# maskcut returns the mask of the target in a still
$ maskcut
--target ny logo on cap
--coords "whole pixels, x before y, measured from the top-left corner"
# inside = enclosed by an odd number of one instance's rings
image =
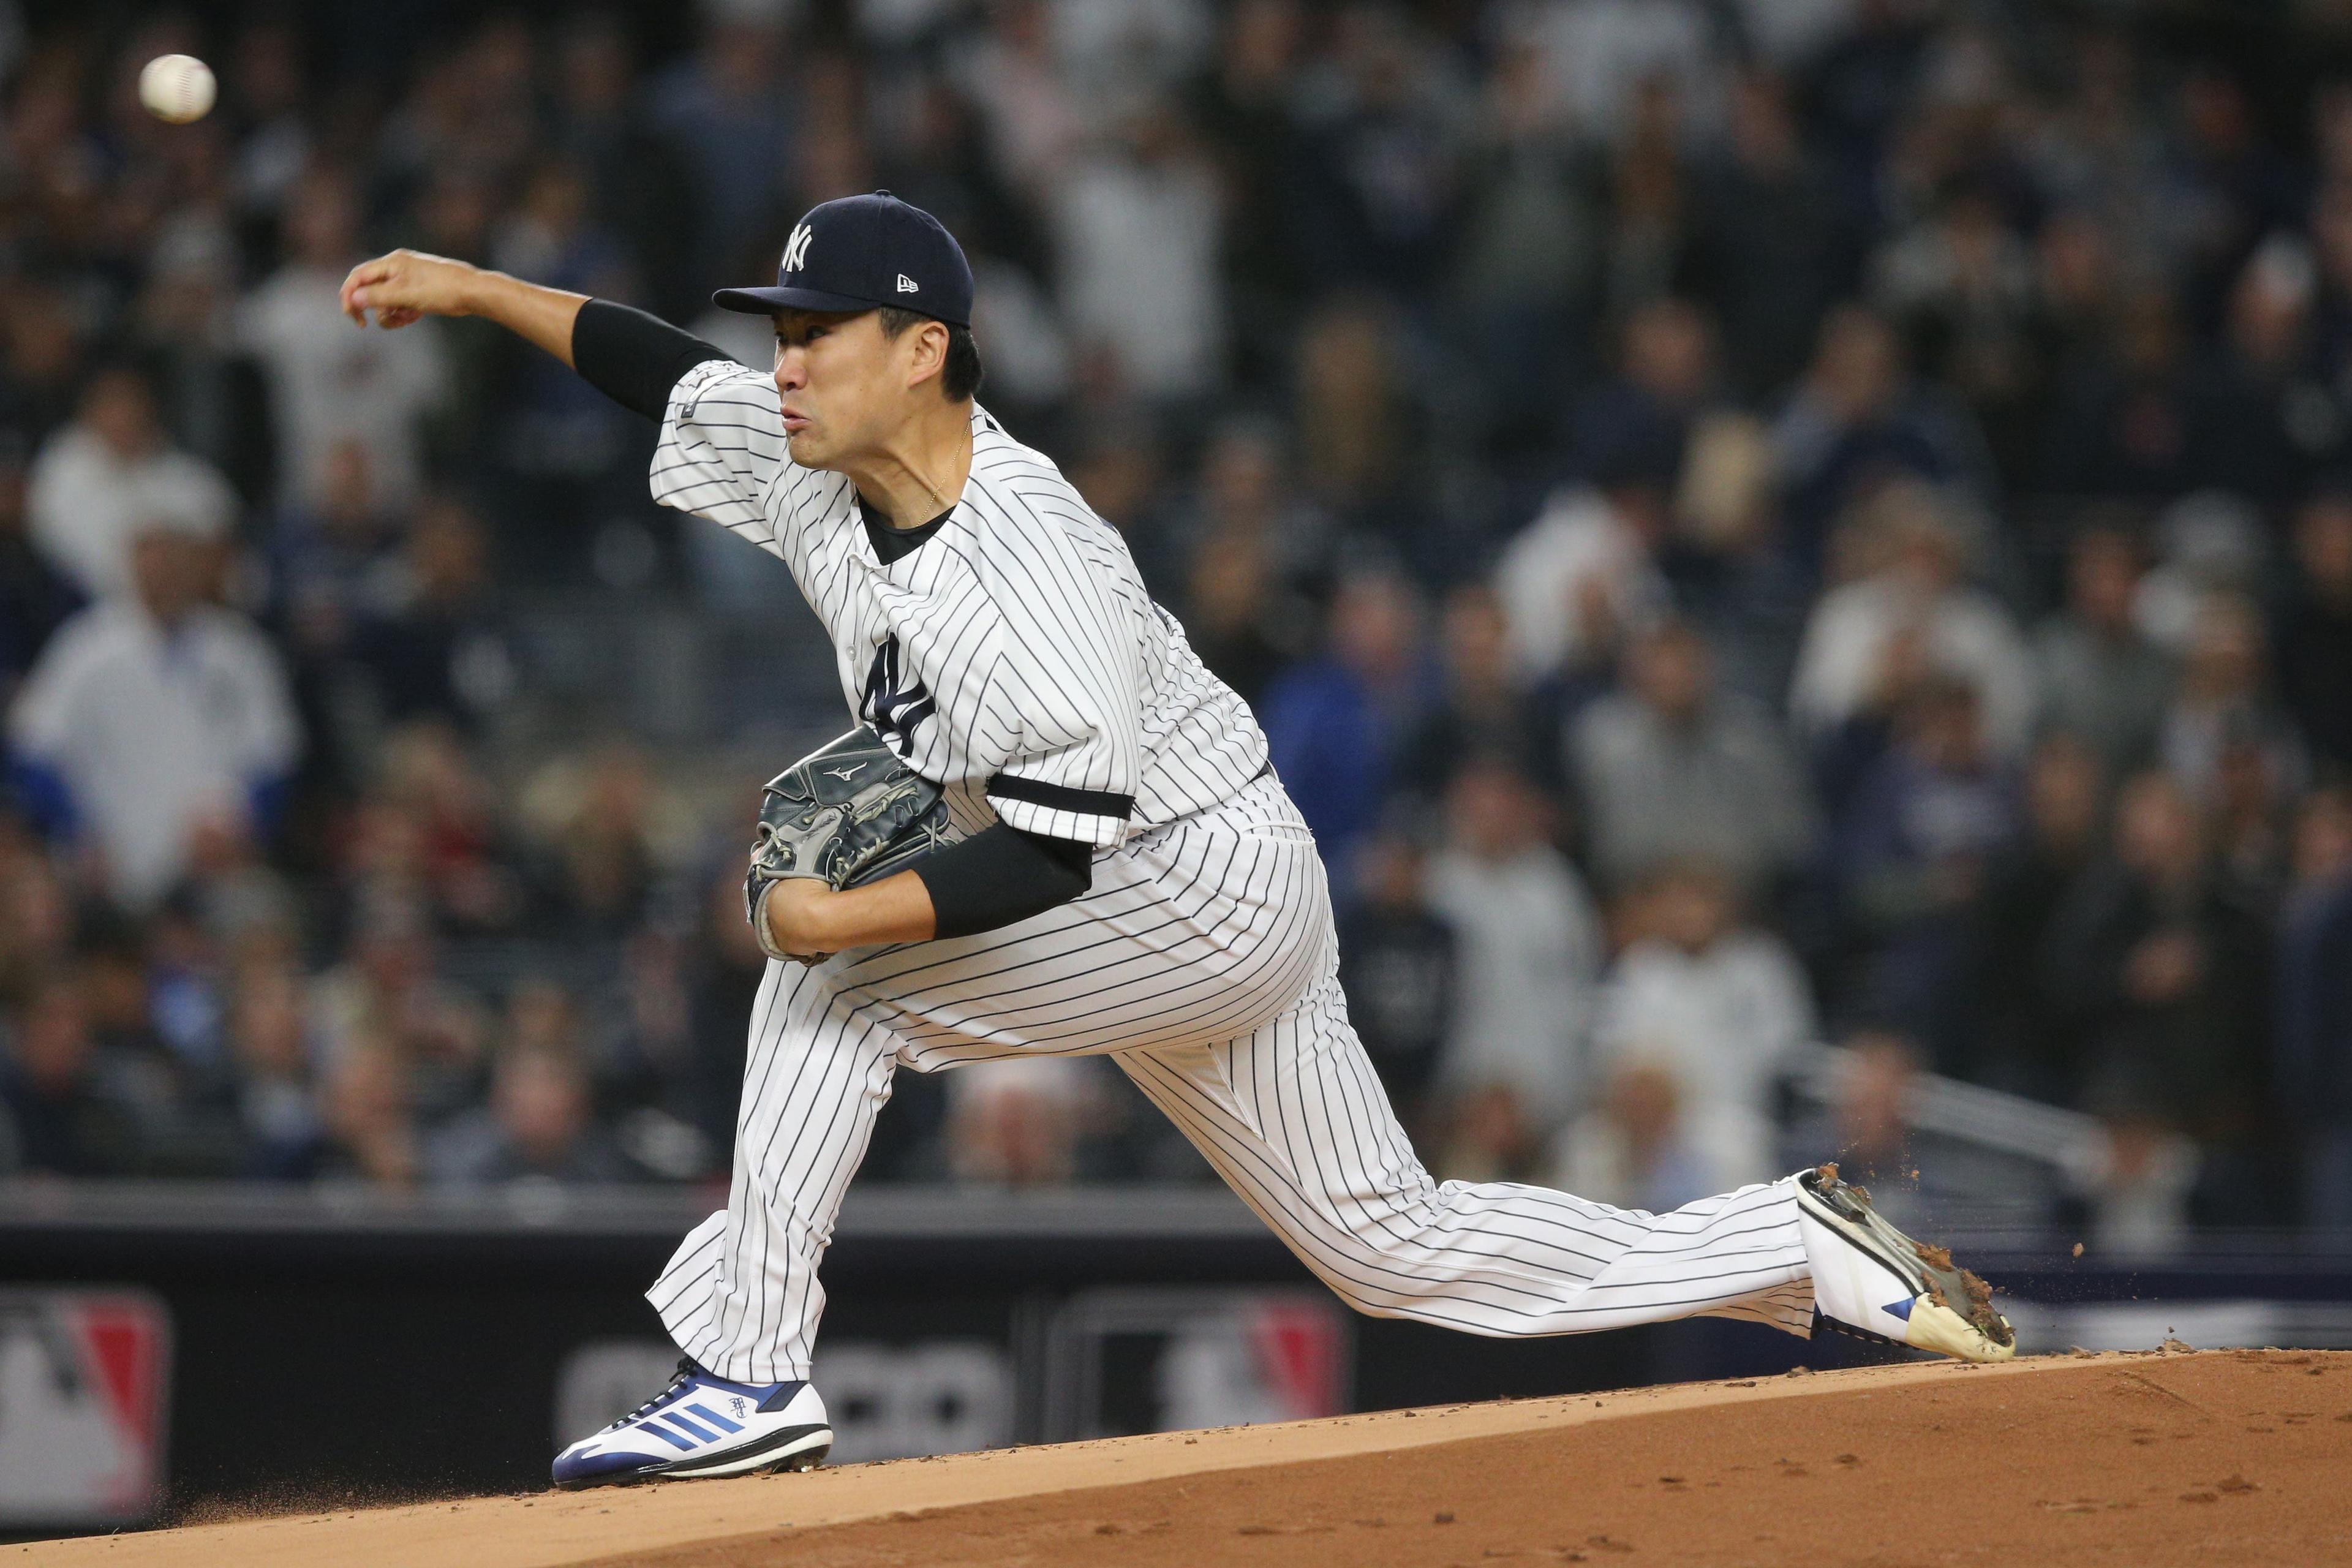
[[[808,225],[803,224],[795,228],[789,239],[782,258],[781,269],[785,272],[797,272],[804,268],[813,232]]]

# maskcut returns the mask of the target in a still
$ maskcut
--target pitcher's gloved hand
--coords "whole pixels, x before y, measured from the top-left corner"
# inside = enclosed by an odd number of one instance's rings
[[[836,891],[893,875],[941,846],[949,816],[940,788],[913,772],[867,725],[861,725],[792,765],[768,783],[745,880],[746,914],[761,948],[772,957],[814,964],[830,954],[782,952],[774,942],[763,909],[769,893],[780,880],[804,877],[823,882]]]

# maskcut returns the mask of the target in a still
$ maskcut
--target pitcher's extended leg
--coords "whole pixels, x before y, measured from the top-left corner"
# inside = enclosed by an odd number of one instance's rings
[[[1660,1215],[1622,1209],[1527,1184],[1434,1183],[1415,1156],[1352,1029],[1335,978],[1326,977],[1285,1017],[1226,1045],[1119,1053],[1114,1058],[1297,1256],[1352,1307],[1375,1315],[1406,1318],[1490,1336],[1546,1335],[1704,1315],[1755,1319],[1803,1336],[1811,1332],[1814,1296],[1793,1179],[1748,1187]]]

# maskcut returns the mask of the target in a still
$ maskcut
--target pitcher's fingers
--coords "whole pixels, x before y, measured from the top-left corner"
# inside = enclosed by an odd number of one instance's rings
[[[414,323],[421,319],[424,312],[415,307],[398,307],[379,309],[376,317],[379,327],[387,330],[395,330]]]
[[[352,268],[340,289],[342,311],[360,325],[364,326],[366,304],[362,293],[367,285],[380,281],[389,276],[391,269],[386,262],[379,260],[362,263]]]

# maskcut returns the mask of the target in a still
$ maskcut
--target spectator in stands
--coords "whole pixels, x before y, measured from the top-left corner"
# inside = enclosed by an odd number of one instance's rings
[[[648,306],[674,321],[689,318],[703,302],[696,289],[694,249],[701,225],[695,174],[675,142],[654,124],[637,93],[636,68],[627,30],[615,16],[604,13],[577,18],[567,26],[560,42],[554,83],[558,100],[556,137],[563,151],[589,174],[596,214],[627,246],[635,275],[645,282]]]
[[[2221,805],[2232,756],[2251,749],[2256,765],[2272,771],[2282,787],[2299,787],[2305,763],[2300,742],[2273,700],[2267,689],[2265,636],[2262,619],[2249,600],[2231,594],[2210,595],[2200,607],[2181,663],[2179,680],[2159,733],[2159,759],[2194,802],[2207,809]]]
[[[284,208],[284,264],[248,296],[242,308],[241,336],[266,373],[279,441],[279,491],[289,500],[321,505],[330,494],[335,452],[348,442],[365,449],[377,505],[394,510],[409,506],[421,490],[425,466],[423,420],[443,397],[448,376],[442,337],[434,322],[408,331],[357,333],[339,314],[337,294],[344,275],[360,255],[357,196],[344,175],[321,167],[305,175]]]
[[[2078,1103],[2085,1083],[2081,1038],[2066,1026],[2063,1007],[2052,993],[2043,958],[2056,916],[2080,879],[2096,863],[2104,848],[2106,776],[2090,745],[2063,730],[2052,731],[2038,743],[2023,772],[2021,831],[1993,853],[1970,914],[1967,957],[1948,1010],[1931,1023],[1926,1036],[1939,1071],[2060,1104]]]
[[[1630,314],[1621,330],[1618,374],[1604,381],[1575,405],[1570,435],[1579,469],[1596,485],[1668,488],[1681,460],[1690,428],[1717,394],[1716,347],[1711,324],[1693,303],[1672,297],[1647,300]],[[1643,489],[1623,501],[1624,515],[1638,525],[1648,521],[1649,494]]]
[[[1771,1160],[1768,1144],[1759,1145],[1755,1128],[1743,1121],[1727,1131],[1705,1108],[1695,1110],[1687,1100],[1688,1080],[1671,1064],[1633,1055],[1607,1068],[1595,1109],[1574,1120],[1559,1136],[1551,1150],[1552,1184],[1594,1201],[1660,1213],[1757,1179],[1755,1172]]]
[[[2142,568],[2139,544],[2120,524],[2095,521],[2076,532],[2068,552],[2066,607],[2038,628],[2034,643],[2042,725],[2077,738],[2090,747],[2110,777],[2136,771],[2151,761],[2175,679],[2171,660],[2142,635],[2133,617]]]
[[[2205,1162],[2197,1144],[2179,1131],[2161,1100],[2119,1079],[2094,1083],[2085,1104],[2101,1121],[2099,1139],[2063,1172],[2069,1189],[2061,1211],[2063,1224],[2103,1255],[2124,1258],[2161,1257],[2177,1251],[2187,1238],[2191,1223],[2191,1205]]]
[[[1039,0],[1013,0],[995,10],[986,29],[973,38],[959,70],[961,84],[981,110],[992,163],[1003,179],[1033,204],[1041,204],[1090,132],[1090,109],[1066,78],[1055,54],[1052,8]]]
[[[1601,299],[1606,317],[1622,320],[1643,303],[1665,293],[1684,268],[1692,236],[1680,100],[1671,81],[1656,76],[1638,82],[1628,95],[1621,132],[1610,151],[1609,192],[1611,202]]]
[[[1427,427],[1414,394],[1427,391],[1411,382],[1408,353],[1396,309],[1381,297],[1361,291],[1328,294],[1299,327],[1295,351],[1294,420],[1304,486],[1315,501],[1353,528],[1382,530],[1398,544],[1418,544],[1420,518],[1401,505],[1400,485],[1409,482],[1415,436]]]
[[[1276,768],[1314,833],[1334,874],[1345,879],[1356,844],[1372,826],[1388,789],[1411,718],[1426,700],[1431,683],[1422,644],[1419,606],[1412,586],[1392,571],[1360,570],[1340,582],[1330,609],[1326,656],[1293,668],[1268,689],[1261,710]]]
[[[746,1025],[767,972],[767,961],[744,914],[740,858],[730,854],[708,872],[699,906],[699,937],[687,963],[688,1022],[692,1042],[690,1060],[673,1068],[685,1079],[669,1103],[705,1135],[722,1154],[731,1150],[742,1076]],[[924,1098],[924,1091],[895,1085],[893,1105],[899,1108],[877,1127],[875,1155],[896,1152],[887,1146],[904,1129],[908,1101]],[[745,819],[755,819],[756,801],[746,801]],[[885,1158],[878,1169],[892,1170],[892,1163]]]
[[[1439,1075],[1441,1085],[1463,1101],[1485,1105],[1456,1134],[1496,1155],[1531,1156],[1545,1133],[1574,1110],[1587,1089],[1585,1070],[1601,949],[1600,925],[1576,870],[1550,842],[1551,813],[1546,799],[1507,761],[1483,759],[1457,773],[1444,805],[1448,845],[1432,862],[1428,879],[1430,905],[1455,931],[1459,944],[1459,1003]],[[1504,1127],[1527,1132],[1526,1141],[1488,1135]],[[1497,1093],[1513,1102],[1507,1114],[1493,1104]]]
[[[318,496],[287,510],[272,534],[270,575],[275,616],[303,660],[331,667],[341,661],[357,625],[378,615],[397,580],[400,518],[381,506],[369,447],[361,442],[344,438],[329,450]]]
[[[693,175],[696,205],[702,218],[697,245],[698,287],[708,288],[717,268],[732,255],[772,202],[782,195],[793,139],[796,97],[786,66],[786,9],[780,5],[706,5],[700,7],[703,26],[698,47],[657,76],[650,93],[654,123],[683,151]]]
[[[144,1129],[118,1063],[105,1058],[91,1029],[81,985],[70,973],[55,973],[38,982],[19,1005],[6,1033],[6,1054],[0,1061],[0,1165],[62,1176],[118,1176],[137,1173],[142,1159]]]
[[[1965,583],[1976,520],[1954,492],[1900,481],[1877,491],[1853,521],[1857,575],[1818,601],[1799,655],[1790,699],[1791,715],[1818,736],[1902,696],[1886,682],[1914,658],[1939,677],[1964,682],[1976,695],[1984,738],[1995,755],[2015,757],[2026,745],[2035,707],[2032,664],[2013,622],[1998,602]],[[1906,655],[1895,645],[1915,645]]]
[[[1970,909],[1983,884],[1986,868],[2015,831],[2016,805],[2011,779],[1986,742],[1976,688],[1957,679],[1930,678],[1915,689],[1897,715],[1895,742],[1865,774],[1836,830],[1833,851],[1849,917],[1864,951],[1863,991],[1868,1011],[1913,1033],[1924,1033],[1950,1003],[1963,972]]]
[[[2049,985],[2086,1042],[2093,1090],[2147,1108],[2203,1140],[2246,1137],[2263,1089],[2273,985],[2271,937],[2260,914],[2243,905],[2216,874],[2194,805],[2172,774],[2148,772],[2128,782],[2117,798],[2111,859],[2083,879],[2059,913],[2046,954]]]
[[[387,724],[427,718],[447,721],[470,734],[503,710],[514,691],[516,670],[509,629],[500,621],[490,595],[486,547],[480,522],[471,509],[455,497],[440,496],[426,501],[407,531],[402,559],[388,594],[372,605],[372,615],[354,629],[348,653],[371,689],[374,706]]]
[[[133,591],[131,549],[133,532],[160,526],[205,537],[219,537],[236,519],[238,500],[217,472],[199,459],[172,447],[159,420],[151,385],[136,369],[116,365],[95,374],[81,395],[75,421],[61,427],[43,445],[30,470],[26,503],[30,539],[45,558],[85,595],[121,595]]]
[[[1273,553],[1286,590],[1294,595],[1320,591],[1330,576],[1337,541],[1333,520],[1298,490],[1285,430],[1271,420],[1243,416],[1219,422],[1200,454],[1192,512],[1180,525],[1197,552],[1244,534],[1261,537]]]
[[[1836,1155],[1843,1173],[1851,1180],[1856,1175],[1873,1179],[1880,1205],[1899,1214],[1903,1184],[1916,1173],[1909,1153],[1911,1097],[1924,1065],[1916,1046],[1901,1032],[1868,1026],[1847,1037],[1843,1042],[1848,1054],[1836,1082],[1833,1106]]]
[[[2037,281],[2032,254],[2002,212],[1999,194],[1984,181],[1962,175],[1949,180],[1916,223],[1886,240],[1871,261],[1872,300],[1906,334],[1911,353],[1925,373],[1958,391],[1992,429],[2008,433],[2031,394],[2029,334],[2036,301]],[[2014,440],[2001,439],[2000,446],[2014,449]]]
[[[1195,81],[1187,96],[1190,116],[1218,169],[1224,197],[1222,267],[1234,326],[1235,370],[1245,385],[1265,388],[1279,379],[1277,343],[1298,303],[1304,279],[1291,239],[1290,180],[1298,162],[1300,131],[1292,109],[1306,34],[1304,8],[1297,0],[1241,0],[1224,11],[1222,43],[1214,64]]]
[[[503,432],[497,457],[500,468],[522,481],[508,500],[509,526],[525,543],[562,548],[579,525],[578,512],[611,489],[637,479],[643,453],[641,430],[628,412],[542,354],[523,359],[504,384]],[[590,174],[581,164],[561,157],[546,157],[524,174],[517,205],[492,229],[490,264],[498,269],[549,286],[612,300],[636,300],[643,292],[623,242],[597,221]]]
[[[1426,287],[1455,235],[1464,123],[1445,51],[1428,47],[1404,13],[1369,6],[1341,12],[1318,92],[1301,96],[1302,153],[1293,176],[1287,233],[1305,275],[1319,286],[1364,285],[1413,297]]]
[[[1556,680],[1596,680],[1608,670],[1625,638],[1657,620],[1671,599],[1655,558],[1665,530],[1665,488],[1672,471],[1654,453],[1625,447],[1597,459],[1593,483],[1554,490],[1537,517],[1507,547],[1494,573],[1495,589],[1508,616],[1512,642],[1525,679],[1535,685]]]
[[[494,792],[454,728],[425,721],[390,732],[377,754],[382,812],[375,819],[389,832],[409,836],[405,848],[414,856],[403,868],[427,901],[439,928],[456,934],[502,932],[512,930],[523,919],[528,894],[514,867],[508,829],[496,812]]]
[[[1217,254],[1219,198],[1213,168],[1199,153],[1172,105],[1146,98],[1118,115],[1110,135],[1077,158],[1052,187],[1049,207],[1066,320],[1084,353],[1099,355],[1111,374],[1110,388],[1159,405],[1203,397],[1216,385],[1222,370],[1226,324]]]
[[[2315,420],[2303,411],[2321,405],[2329,395],[2319,383],[2311,334],[2316,277],[2312,249],[2304,238],[2281,232],[2266,238],[2246,260],[2230,298],[2222,339],[2201,369],[2196,479],[2255,502],[2270,517],[2282,518],[2305,491],[2311,471],[2340,447],[2341,431],[2334,420]]]
[[[75,966],[85,1023],[100,1051],[110,1060],[151,1073],[168,1075],[184,1064],[174,1063],[157,1022],[150,933],[164,922],[136,923],[110,911],[96,911],[83,918],[74,942]]]
[[[72,415],[85,388],[88,325],[79,320],[68,290],[56,283],[18,277],[0,296],[0,321],[5,321],[5,333],[0,333],[0,414],[37,447],[45,446]],[[28,108],[41,95],[30,90],[20,96],[19,106]],[[19,115],[15,127],[21,132],[26,120]],[[26,150],[20,136],[16,141],[20,153]]]
[[[261,372],[237,341],[235,318],[239,256],[225,215],[198,200],[164,227],[153,248],[145,289],[132,307],[136,318],[128,324],[138,360],[151,374],[163,425],[187,451],[221,473],[241,496],[257,497],[267,492],[273,437]]]
[[[2159,287],[2131,288],[2108,313],[2109,331],[2089,357],[2071,368],[2056,396],[2045,434],[2039,488],[2061,495],[2153,501],[2179,495],[2194,486],[2191,441],[2197,412],[2187,335],[2175,299]]]
[[[37,984],[63,968],[73,934],[73,897],[63,860],[52,856],[15,814],[0,813],[0,997],[23,997]]]
[[[2217,873],[2254,908],[2273,910],[2289,879],[2293,831],[2291,805],[2304,780],[2288,771],[2300,763],[2301,751],[2265,744],[2263,735],[2250,728],[2231,735],[2218,760],[2213,795],[2208,812]]]
[[[234,1072],[230,1111],[240,1144],[238,1173],[259,1178],[281,1180],[308,1177],[319,1160],[326,1134],[316,1096],[311,1040],[305,1018],[299,978],[281,964],[256,963],[240,973],[228,1004],[227,1033]]]
[[[1510,649],[1507,621],[1500,603],[1487,584],[1474,582],[1455,587],[1444,602],[1440,626],[1440,659],[1444,681],[1433,700],[1417,717],[1403,742],[1396,781],[1399,786],[1430,801],[1443,796],[1454,771],[1474,755],[1503,757],[1540,783],[1559,777],[1559,742],[1546,721],[1546,710],[1521,681]]]
[[[437,1185],[482,1185],[538,1178],[571,1183],[608,1183],[630,1180],[635,1173],[615,1140],[594,1120],[589,1079],[575,1047],[552,1038],[516,1037],[499,1052],[488,1106],[464,1113],[428,1142],[424,1160],[427,1179]]]
[[[1190,541],[1177,538],[1180,527],[1166,492],[1173,477],[1152,422],[1130,412],[1092,412],[1080,426],[1063,461],[1065,474],[1094,513],[1121,534],[1153,599],[1181,613],[1186,608],[1177,574]],[[1212,465],[1203,461],[1203,487],[1207,489]]]
[[[1430,906],[1427,855],[1411,826],[1397,823],[1369,841],[1360,860],[1360,890],[1349,913],[1339,921],[1340,977],[1352,1023],[1401,1121],[1415,1134],[1433,1131],[1432,1090],[1460,1005],[1460,949],[1453,927]]]
[[[131,542],[135,595],[93,605],[59,630],[20,692],[9,721],[21,791],[54,836],[82,836],[105,859],[108,891],[126,910],[151,908],[187,869],[194,838],[207,825],[257,837],[271,832],[301,742],[278,657],[254,626],[211,600],[219,572],[218,523],[167,515],[141,519]]]
[[[2165,508],[2156,518],[2156,554],[2136,594],[2135,617],[2144,634],[2179,660],[2184,657],[2210,602],[2217,597],[2255,598],[2262,595],[2272,569],[2269,535],[2261,517],[2244,500],[2220,491],[2200,491],[2185,497]]]
[[[1745,74],[1731,96],[1731,132],[1720,153],[1695,181],[1695,262],[1720,326],[1728,379],[1745,400],[1772,396],[1803,368],[1824,316],[1852,281],[1858,242],[1849,209],[1807,142],[1792,101],[1791,84],[1765,69]]]
[[[1843,305],[1826,317],[1811,366],[1781,413],[1774,431],[1786,495],[1783,542],[1793,566],[1809,581],[1819,576],[1831,528],[1838,518],[1894,475],[1976,498],[1990,492],[1981,437],[1963,408],[1935,386],[1914,380],[1893,327],[1860,305]]]
[[[632,744],[615,741],[600,748],[581,765],[555,768],[541,781],[542,820],[548,830],[528,911],[540,930],[572,944],[624,938],[642,922],[654,889],[655,858],[651,839],[657,786],[645,755]]]
[[[1281,591],[1270,542],[1255,533],[1206,537],[1193,553],[1187,586],[1184,626],[1205,667],[1230,686],[1262,715],[1271,715],[1265,703],[1269,688],[1297,658],[1303,625],[1293,601]]]
[[[1489,1082],[1454,1092],[1445,1100],[1427,1164],[1441,1181],[1490,1182],[1538,1180],[1553,1135],[1553,1125],[1535,1111],[1521,1089],[1506,1083]]]
[[[1810,851],[1815,829],[1809,787],[1780,728],[1739,698],[1715,689],[1710,650],[1700,633],[1687,622],[1671,619],[1647,631],[1634,643],[1624,689],[1588,707],[1572,733],[1568,751],[1593,866],[1609,885],[1622,886],[1636,873],[1674,858],[1702,858],[1717,866],[1750,892],[1767,892]]]
[[[2294,522],[2295,587],[2277,630],[2277,671],[2281,696],[2315,763],[2340,777],[2352,770],[2352,493],[2331,491],[2316,496],[2303,507]]]
[[[328,1138],[315,1173],[321,1178],[393,1189],[413,1188],[420,1175],[419,1136],[414,1112],[413,1093],[405,1064],[397,1047],[377,1036],[364,1036],[352,1041],[326,1071],[323,1114]]]
[[[1257,703],[1271,679],[1306,648],[1318,616],[1316,601],[1328,589],[1334,540],[1328,518],[1295,491],[1280,432],[1262,420],[1229,420],[1219,426],[1202,455],[1193,502],[1186,511],[1162,519],[1158,541],[1129,532],[1149,587],[1154,567],[1180,591],[1172,600],[1203,663],[1247,700]],[[1129,440],[1129,451],[1151,449]]]
[[[1693,858],[1652,868],[1619,901],[1617,925],[1624,944],[1600,992],[1594,1039],[1595,1057],[1603,1063],[1641,1063],[1674,1073],[1681,1104],[1704,1113],[1710,1140],[1721,1145],[1717,1168],[1739,1167],[1733,1184],[1768,1178],[1777,1080],[1794,1051],[1815,1037],[1815,1016],[1805,975],[1784,942],[1743,919],[1735,884],[1721,868]]]
[[[1486,85],[1465,160],[1462,236],[1448,278],[1449,304],[1493,399],[1496,446],[1507,452],[1542,440],[1580,355],[1578,331],[1595,303],[1599,255],[1603,244],[1595,173],[1548,79],[1540,53],[1523,40],[1506,40]]]
[[[2305,804],[2296,826],[2294,879],[2280,920],[2277,996],[2279,1009],[2276,1100],[2284,1121],[2302,1135],[2304,1218],[2316,1229],[2352,1233],[2352,798],[2339,786],[2315,792]]]
[[[1084,1137],[1088,1122],[1097,1118],[1092,1064],[1081,1058],[1044,1057],[979,1064],[949,1076],[945,1149],[947,1169],[958,1181],[1000,1186],[1021,1187],[1066,1184],[1080,1174]]]
[[[49,636],[84,604],[84,594],[37,549],[28,531],[26,468],[20,450],[11,451],[0,441],[0,706],[10,702]]]
[[[338,1064],[373,1043],[390,1052],[402,1079],[402,1118],[437,1126],[478,1102],[484,1084],[488,1026],[476,1001],[446,979],[427,914],[409,888],[387,879],[362,889],[339,963],[311,979],[307,1009],[320,1034],[322,1052]]]

